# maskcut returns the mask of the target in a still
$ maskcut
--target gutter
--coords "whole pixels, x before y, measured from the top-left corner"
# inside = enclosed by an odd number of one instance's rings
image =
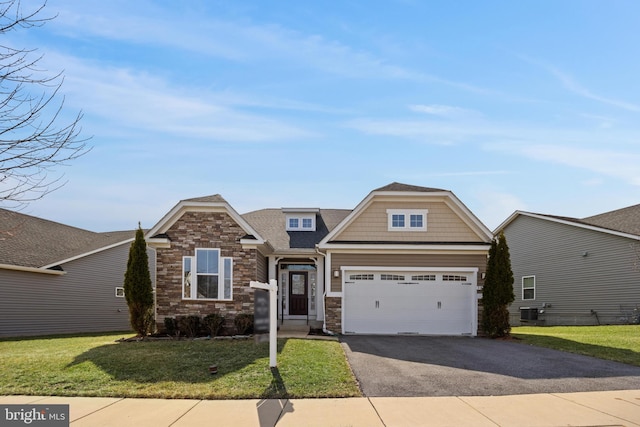
[[[0,264],[0,269],[7,270],[27,272],[52,275],[59,276],[64,275],[67,273],[66,271],[54,270],[44,268],[40,268],[21,266],[6,264]]]
[[[324,281],[324,285],[322,302],[323,316],[323,325],[322,329],[323,333],[330,335],[335,335],[335,333],[326,329],[326,308],[325,301],[327,293],[326,290],[327,281],[325,276]],[[326,260],[326,254],[321,252],[319,249],[317,243],[315,246],[315,250],[317,254],[321,256]],[[324,273],[323,276],[324,278]]]

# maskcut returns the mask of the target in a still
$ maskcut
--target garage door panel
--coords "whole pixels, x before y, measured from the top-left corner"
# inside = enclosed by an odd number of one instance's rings
[[[475,298],[475,288],[461,281],[441,281],[442,273],[437,276],[440,280],[431,280],[419,282],[386,280],[380,280],[380,274],[374,274],[375,279],[371,280],[371,272],[360,272],[350,277],[367,277],[369,280],[357,280],[345,282],[344,305],[344,331],[348,333],[381,334],[414,333],[418,334],[451,335],[472,334]],[[402,272],[395,274],[411,278],[411,272]],[[420,277],[426,276],[422,272]]]

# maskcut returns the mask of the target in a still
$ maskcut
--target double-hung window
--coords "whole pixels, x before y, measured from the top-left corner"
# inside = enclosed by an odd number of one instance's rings
[[[522,300],[535,300],[535,276],[523,276],[522,279]]]
[[[188,256],[183,258],[183,281],[182,285],[183,299],[201,299],[228,300],[232,299],[233,267],[233,262],[231,257],[221,257],[220,249],[199,248],[195,250],[195,256]]]

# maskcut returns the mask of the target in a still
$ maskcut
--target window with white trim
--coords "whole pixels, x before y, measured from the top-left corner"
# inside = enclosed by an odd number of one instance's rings
[[[289,218],[288,223],[288,229],[291,230],[299,229],[299,218]]]
[[[522,276],[522,300],[535,300],[535,276]]]
[[[388,231],[427,231],[427,218],[428,210],[424,210],[408,209],[404,210],[400,209],[387,209],[388,221]]]
[[[231,257],[222,257],[219,249],[199,248],[195,250],[195,256],[187,256],[183,257],[182,270],[182,291],[183,299],[232,300],[233,274],[233,261]]]
[[[301,214],[297,215],[287,215],[286,224],[286,231],[315,231],[316,225],[315,214]]]
[[[125,296],[124,287],[115,287],[115,297],[124,298]]]

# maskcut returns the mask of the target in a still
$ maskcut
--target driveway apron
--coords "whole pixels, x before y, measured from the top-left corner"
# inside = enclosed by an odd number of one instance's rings
[[[592,391],[640,389],[640,367],[528,345],[519,342],[465,337],[391,336],[371,336],[342,336],[341,341],[349,362],[364,394],[369,397],[454,396],[479,396],[577,392]]]

